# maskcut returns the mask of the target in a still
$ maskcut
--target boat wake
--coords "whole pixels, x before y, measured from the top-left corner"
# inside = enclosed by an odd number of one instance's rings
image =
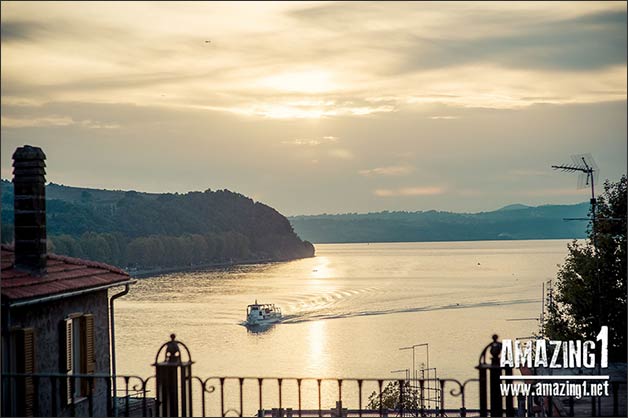
[[[285,324],[293,324],[321,320],[384,315],[404,313],[425,312],[443,310],[462,309],[525,304],[534,303],[539,303],[538,299],[531,298],[529,299],[519,299],[504,301],[488,301],[472,303],[461,303],[415,307],[406,307],[385,309],[344,312],[334,312],[333,310],[323,309],[317,311],[297,312],[284,316],[281,322]]]
[[[540,299],[532,298],[502,299],[466,301],[462,299],[457,303],[427,304],[430,300],[424,296],[419,299],[414,295],[401,293],[395,289],[390,289],[386,287],[367,287],[363,288],[334,290],[328,293],[308,293],[286,297],[273,298],[283,309],[283,316],[271,325],[293,324],[323,320],[410,313],[428,312],[442,310],[466,309],[539,303]],[[461,296],[459,292],[442,292],[437,295],[442,302],[455,300]],[[244,321],[237,322],[254,333],[265,332],[266,329],[257,325],[251,325]],[[427,303],[422,304],[422,298]]]

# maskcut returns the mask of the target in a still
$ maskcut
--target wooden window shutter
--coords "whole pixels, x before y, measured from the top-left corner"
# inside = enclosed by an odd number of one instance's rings
[[[15,338],[16,356],[16,372],[23,374],[31,374],[35,373],[35,359],[34,332],[32,328],[18,329],[14,334]],[[26,377],[22,379],[17,379],[18,405],[18,416],[32,417],[34,413],[34,399],[35,391],[33,377]]]
[[[74,373],[73,366],[73,334],[74,320],[70,318],[61,321],[59,336],[60,334],[60,357],[59,361],[60,369],[60,373],[69,375]],[[61,391],[61,398],[66,404],[70,404],[72,401],[72,387],[71,378],[69,377],[60,385]]]
[[[94,316],[91,314],[86,314],[81,317],[81,373],[86,374],[94,374],[96,367],[95,340],[94,321]],[[89,392],[89,383],[87,379],[82,379],[82,393],[86,396]],[[92,385],[93,390],[94,385]]]

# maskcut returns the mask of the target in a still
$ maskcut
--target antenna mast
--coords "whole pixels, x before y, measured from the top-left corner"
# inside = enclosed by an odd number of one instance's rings
[[[591,198],[590,200],[592,212],[593,233],[594,241],[595,241],[596,204],[595,191],[595,184],[599,174],[599,170],[591,154],[581,154],[577,155],[573,155],[572,157],[573,164],[567,165],[551,165],[553,169],[565,172],[579,172],[578,183],[578,188],[583,188],[590,185],[591,191]]]
[[[591,210],[592,240],[595,263],[595,273],[597,285],[598,325],[601,323],[602,310],[601,291],[597,243],[596,214],[596,206],[595,190],[594,186],[597,180],[599,174],[599,170],[597,165],[590,154],[579,154],[571,156],[573,164],[567,165],[552,165],[553,169],[565,172],[579,172],[578,183],[578,188],[584,188],[590,185],[591,191],[591,200],[590,198]]]

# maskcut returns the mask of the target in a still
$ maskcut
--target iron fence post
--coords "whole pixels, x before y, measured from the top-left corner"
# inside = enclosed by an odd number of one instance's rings
[[[170,334],[170,340],[162,345],[157,352],[154,363],[156,379],[156,404],[157,408],[156,415],[174,417],[192,415],[192,408],[191,367],[193,363],[190,352],[186,345],[181,342],[176,340],[175,334]],[[187,354],[187,361],[182,361],[182,356],[181,347],[184,348]],[[163,361],[159,362],[159,357],[162,351],[164,351],[164,357]],[[127,399],[127,409],[126,413],[128,414],[128,396]],[[221,380],[221,392],[223,382]],[[222,415],[224,415],[224,409],[222,409]],[[128,390],[128,380],[126,384]]]
[[[502,344],[497,341],[498,337],[497,335],[493,335],[493,341],[490,346],[491,359],[490,372],[490,379],[489,384],[490,390],[491,416],[502,416],[503,412],[502,398],[500,391],[500,378],[501,374],[500,359]]]
[[[479,392],[480,400],[479,398],[480,408],[480,416],[484,417],[488,416],[487,405],[487,391],[486,374],[487,370],[485,364],[478,365],[479,375]]]

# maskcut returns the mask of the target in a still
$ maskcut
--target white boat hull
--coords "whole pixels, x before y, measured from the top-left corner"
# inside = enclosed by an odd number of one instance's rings
[[[246,321],[246,325],[251,326],[257,326],[268,325],[276,323],[281,321],[281,317],[274,317],[276,318],[258,319],[249,319]]]
[[[256,299],[255,304],[247,305],[247,315],[245,323],[246,325],[251,326],[267,325],[276,323],[280,321],[282,317],[281,309],[272,304],[258,304]]]

